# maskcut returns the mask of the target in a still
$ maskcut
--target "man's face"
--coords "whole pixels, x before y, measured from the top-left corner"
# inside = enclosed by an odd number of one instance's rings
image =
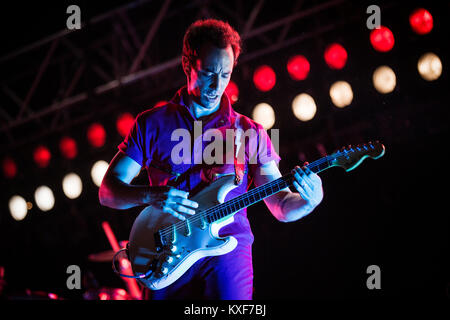
[[[204,45],[200,51],[195,65],[191,67],[188,73],[188,89],[194,101],[198,104],[207,109],[214,109],[220,102],[223,93],[229,82],[233,68],[234,62],[234,56],[231,46],[222,49],[211,45]]]

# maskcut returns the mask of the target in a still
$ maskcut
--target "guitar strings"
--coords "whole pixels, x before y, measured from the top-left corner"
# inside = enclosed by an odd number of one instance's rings
[[[236,199],[240,196],[229,200],[225,203],[220,204],[210,208],[204,211],[201,211],[192,217],[188,218],[184,221],[181,221],[161,229],[160,235],[165,236],[173,234],[174,228],[179,229],[185,226],[186,221],[190,223],[195,223],[200,221],[208,217],[213,217],[218,220],[216,214],[220,214],[219,212],[242,202],[242,199]],[[274,194],[273,190],[276,186],[281,190],[280,186],[286,184],[286,180],[280,180],[274,183],[272,182],[269,184],[263,186],[265,190],[272,189],[272,194]],[[245,194],[252,197],[256,192],[256,188],[250,191]],[[238,210],[233,210],[237,212],[246,207],[242,207],[242,208]],[[262,198],[252,203],[253,204],[263,199]],[[230,211],[227,215],[232,213]],[[286,185],[282,188],[287,187]],[[285,176],[284,178],[289,178]]]
[[[186,221],[180,221],[160,229],[160,235],[163,237],[173,234],[174,230],[184,228],[186,222],[193,223],[201,221],[201,219],[211,215],[218,211],[225,209],[227,206],[230,207],[242,201],[242,199],[237,199],[241,196],[238,196],[234,198],[205,210],[206,211],[201,211],[197,214],[190,218],[187,218]],[[287,183],[284,179],[292,178],[292,174],[290,173],[286,175],[261,186],[253,189],[245,193],[245,195],[250,196],[255,194],[264,189],[273,189],[274,186],[280,187],[280,183],[281,184]],[[313,163],[307,165],[308,168],[321,165],[331,159],[335,160],[342,157],[347,153],[343,152],[337,152],[330,156],[326,156],[313,162]],[[259,199],[259,200],[253,203],[254,204],[263,199]],[[244,206],[240,211],[245,208]],[[277,192],[273,192],[273,194]]]
[[[160,231],[160,235],[164,237],[173,234],[174,230],[184,227],[187,220],[191,223],[195,223],[208,216],[212,213],[225,209],[224,207],[231,207],[231,206],[239,203],[242,199],[237,199],[241,196],[237,196],[236,198],[231,199],[224,203],[219,204],[204,211],[201,211],[197,214],[190,218],[188,218],[184,221],[180,221],[163,228]],[[261,186],[260,185],[261,189],[273,189],[274,186],[281,187],[278,185],[286,183],[285,178],[292,178],[290,173],[286,175]],[[345,154],[341,152],[338,152],[330,156],[327,156],[317,160],[312,163],[307,165],[308,168],[320,165],[331,159],[336,159],[341,157]],[[250,196],[260,191],[259,187],[251,190],[244,194]],[[257,200],[259,201],[263,199]]]
[[[226,209],[226,207],[230,207],[237,204],[243,200],[237,199],[241,196],[237,196],[236,198],[231,199],[224,203],[219,204],[204,211],[201,211],[192,217],[187,219],[189,222],[194,223],[200,221],[200,219],[205,218],[215,212]],[[280,178],[261,186],[260,185],[261,189],[255,188],[247,192],[246,195],[251,196],[255,195],[258,192],[263,189],[267,189],[271,188],[272,190],[275,186],[279,187],[279,185],[285,183],[284,178],[288,178],[290,174]],[[174,228],[178,228],[184,227],[185,221],[181,221],[174,224],[168,226],[161,229],[161,235],[165,236],[172,233]],[[259,201],[263,199],[257,200]]]
[[[192,223],[198,222],[200,219],[205,218],[211,214],[220,210],[226,209],[226,207],[230,207],[239,203],[241,200],[237,199],[241,196],[237,196],[236,198],[231,199],[224,203],[219,204],[204,211],[201,211],[197,214],[190,218],[187,218],[188,221]],[[246,195],[253,196],[257,193],[262,189],[267,189],[272,188],[280,184],[285,182],[282,178],[288,178],[289,174],[283,177],[279,178],[257,188],[255,188],[247,192]],[[181,221],[174,224],[168,226],[160,230],[162,235],[167,235],[168,233],[172,233],[174,227],[179,228],[184,227],[185,221]]]

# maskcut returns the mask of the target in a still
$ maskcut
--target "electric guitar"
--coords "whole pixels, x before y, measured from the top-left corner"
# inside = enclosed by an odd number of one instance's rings
[[[242,209],[258,202],[290,186],[294,180],[292,173],[255,188],[224,203],[225,197],[229,191],[236,187],[234,173],[219,178],[191,198],[191,200],[198,202],[199,206],[195,214],[182,221],[159,209],[151,206],[146,207],[137,217],[131,230],[128,248],[128,257],[131,263],[134,277],[149,289],[158,290],[168,286],[182,276],[195,262],[204,257],[221,255],[231,252],[237,245],[237,240],[233,236],[219,237],[219,230],[224,226],[233,222],[233,215]],[[348,171],[353,170],[366,158],[377,159],[384,155],[385,149],[380,142],[369,143],[354,147],[350,146],[307,165],[312,172],[317,173],[332,167],[341,167]]]

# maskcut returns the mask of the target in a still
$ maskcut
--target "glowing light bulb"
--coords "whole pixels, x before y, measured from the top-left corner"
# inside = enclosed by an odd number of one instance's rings
[[[344,81],[336,81],[330,88],[330,96],[334,105],[340,108],[346,107],[346,106],[350,105],[353,99],[353,92],[351,87],[349,83]]]
[[[265,103],[260,103],[255,106],[253,110],[252,115],[253,120],[260,124],[267,130],[271,128],[274,125],[275,121],[275,114],[273,109],[269,104]]]
[[[390,67],[386,66],[380,66],[374,71],[372,79],[373,80],[373,84],[376,90],[382,94],[386,94],[391,92],[395,89],[396,83],[396,76],[394,72]]]
[[[297,118],[302,121],[308,121],[314,118],[314,117],[316,113],[317,109],[314,99],[309,95],[305,93],[301,93],[295,97],[292,103],[292,109],[295,116]]]

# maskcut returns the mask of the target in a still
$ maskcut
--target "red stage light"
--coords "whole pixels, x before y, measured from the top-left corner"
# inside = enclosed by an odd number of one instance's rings
[[[293,80],[302,80],[306,79],[309,73],[310,69],[310,65],[308,61],[304,56],[300,55],[295,55],[288,60],[287,67],[288,72]]]
[[[99,299],[102,300],[110,300],[110,295],[108,293],[104,292],[100,292],[99,295]]]
[[[234,82],[230,80],[228,85],[225,90],[226,93],[229,99],[231,104],[233,104],[238,100],[239,94],[239,90],[237,86]]]
[[[324,58],[328,66],[332,69],[341,69],[345,66],[347,59],[348,55],[347,52],[344,47],[337,43],[333,43],[327,47],[324,53]]]
[[[48,297],[52,300],[58,300],[58,295],[57,295],[53,293],[48,293]]]
[[[134,117],[129,113],[124,113],[119,116],[119,117],[116,123],[116,127],[119,134],[123,137],[127,135],[134,123]]]
[[[17,172],[17,166],[13,159],[9,157],[4,158],[2,164],[4,174],[6,178],[13,178],[16,176]]]
[[[395,43],[393,34],[390,29],[384,26],[380,26],[380,27],[373,30],[372,31],[370,35],[370,41],[375,50],[382,52],[386,52],[391,50],[393,48],[394,44]]]
[[[51,154],[49,150],[44,146],[40,145],[42,146],[39,146],[35,149],[33,157],[34,157],[34,160],[39,167],[43,168],[47,167],[51,158]]]
[[[88,128],[87,135],[89,143],[94,147],[101,147],[105,144],[106,134],[104,127],[100,124],[98,123],[94,123]]]
[[[258,67],[255,71],[253,77],[253,81],[257,89],[264,92],[271,90],[274,86],[276,82],[276,75],[274,71],[270,66],[265,65]]]
[[[77,145],[74,139],[69,137],[63,137],[60,141],[59,147],[62,155],[66,158],[68,159],[72,159],[76,157],[77,153]]]
[[[409,20],[411,27],[415,33],[422,35],[428,33],[432,30],[433,26],[433,18],[430,12],[425,9],[421,8],[420,8],[418,9],[417,9],[410,15]]]

